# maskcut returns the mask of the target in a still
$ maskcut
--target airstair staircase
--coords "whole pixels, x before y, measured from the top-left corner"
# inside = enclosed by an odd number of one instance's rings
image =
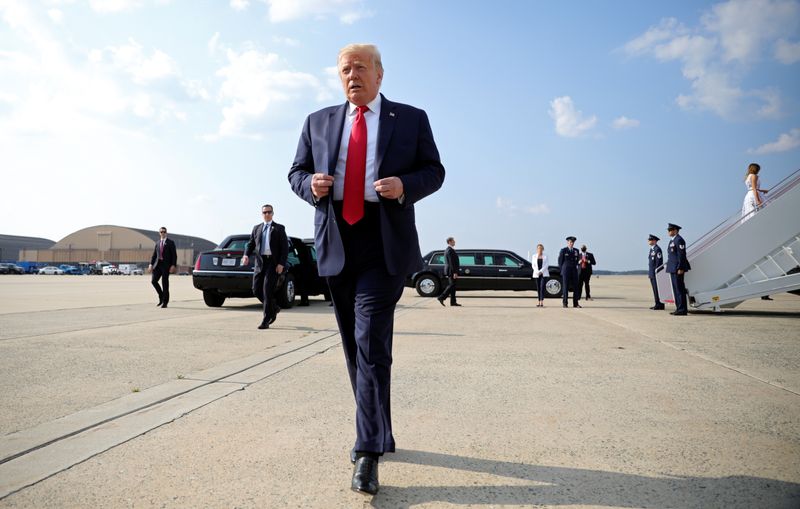
[[[685,276],[690,306],[695,309],[712,309],[718,312],[725,308],[733,308],[745,300],[785,292],[799,293],[800,287],[800,169],[776,185],[766,196],[761,208],[743,217],[737,212],[687,247],[687,256],[692,268]],[[662,301],[674,302],[669,276],[661,266],[657,272],[657,281]]]

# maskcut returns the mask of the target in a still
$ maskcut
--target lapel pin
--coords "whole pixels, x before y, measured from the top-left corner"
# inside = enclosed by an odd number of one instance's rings
[[[395,117],[395,113],[393,112],[389,112],[389,116],[391,117]]]

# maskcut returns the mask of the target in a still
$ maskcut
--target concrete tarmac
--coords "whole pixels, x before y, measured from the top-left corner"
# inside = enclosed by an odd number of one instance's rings
[[[651,293],[645,276],[593,277],[593,299],[581,309],[563,309],[558,299],[538,310],[533,292],[463,292],[459,297],[462,308],[444,307],[407,289],[398,307],[395,324],[392,407],[397,453],[386,455],[380,465],[381,490],[375,498],[351,493],[348,453],[354,439],[354,406],[332,310],[318,297],[310,307],[284,310],[271,330],[257,331],[261,311],[253,299],[228,301],[223,308],[207,308],[188,277],[172,276],[170,308],[159,309],[147,276],[0,276],[0,505],[4,507],[372,507],[387,508],[448,507],[799,508],[800,497],[800,297],[784,293],[769,301],[754,300],[720,314],[698,312],[684,318],[649,310]]]

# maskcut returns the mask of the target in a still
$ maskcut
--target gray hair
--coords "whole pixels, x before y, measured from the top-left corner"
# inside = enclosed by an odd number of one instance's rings
[[[372,62],[376,70],[383,72],[383,68],[381,60],[381,56],[377,46],[370,44],[350,44],[340,49],[337,59],[337,66],[343,55],[352,53],[363,52],[369,54]]]

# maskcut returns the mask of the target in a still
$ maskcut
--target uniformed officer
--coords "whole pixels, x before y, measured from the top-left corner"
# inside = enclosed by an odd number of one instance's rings
[[[656,236],[650,233],[648,240],[650,247],[648,262],[648,274],[653,291],[655,304],[649,309],[656,310],[662,310],[666,308],[660,300],[656,280],[656,269],[663,264],[663,257],[661,248],[657,243],[660,239]]]
[[[566,237],[567,242],[567,246],[561,249],[559,253],[558,264],[560,268],[562,281],[562,303],[564,308],[568,307],[568,291],[573,287],[573,307],[578,308],[582,307],[579,303],[581,293],[581,289],[578,283],[578,271],[577,267],[579,262],[580,256],[579,250],[573,246],[577,237],[571,236]]]
[[[676,310],[670,314],[678,316],[684,316],[688,314],[687,299],[687,292],[684,281],[685,272],[691,269],[690,265],[687,258],[685,240],[679,235],[680,226],[670,223],[669,222],[667,230],[671,238],[668,248],[668,257],[666,265],[666,272],[670,274],[673,292],[676,305]]]

